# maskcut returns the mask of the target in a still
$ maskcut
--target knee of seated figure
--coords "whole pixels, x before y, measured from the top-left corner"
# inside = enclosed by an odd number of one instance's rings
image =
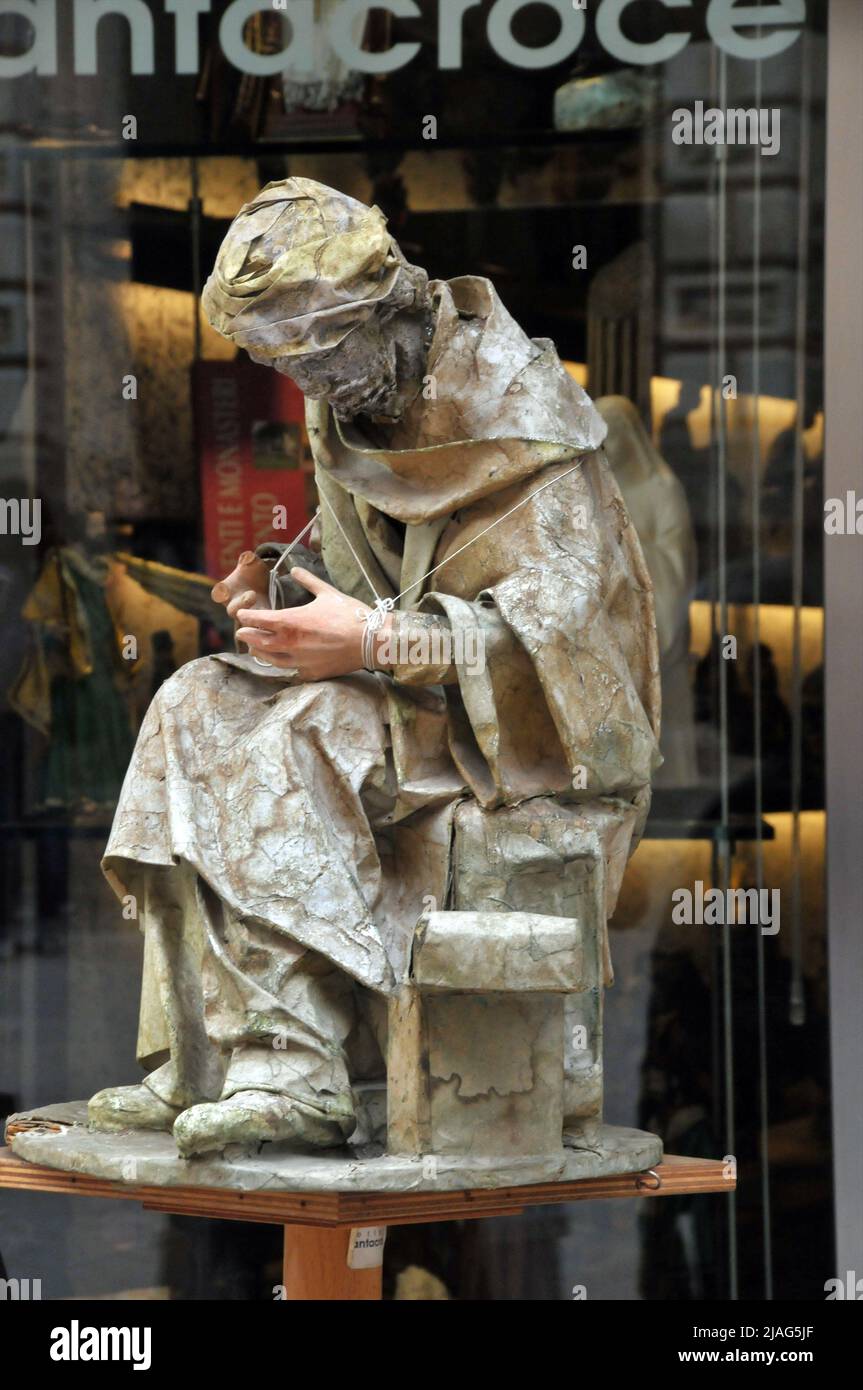
[[[214,684],[224,679],[224,672],[231,669],[205,656],[184,663],[163,682],[154,696],[154,700],[175,698],[187,691],[200,690],[204,684]]]

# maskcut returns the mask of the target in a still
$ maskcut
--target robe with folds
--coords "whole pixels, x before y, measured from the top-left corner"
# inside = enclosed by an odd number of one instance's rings
[[[307,402],[307,422],[321,503],[322,553],[332,584],[365,603],[396,597],[395,634],[428,626],[482,633],[484,662],[462,660],[455,640],[453,664],[414,664],[313,683],[230,652],[189,664],[167,682],[151,706],[129,771],[105,859],[106,871],[120,892],[140,865],[192,864],[222,911],[256,938],[234,943],[223,977],[236,989],[234,1024],[219,1031],[220,1000],[208,1001],[211,1035],[236,1045],[236,1004],[251,1019],[248,1036],[265,1037],[278,1008],[280,949],[308,948],[379,996],[393,993],[405,978],[413,930],[426,900],[447,901],[453,809],[469,796],[488,812],[542,796],[574,804],[609,847],[608,912],[612,911],[624,862],[644,826],[652,773],[659,763],[659,678],[652,589],[638,540],[601,447],[606,427],[587,396],[564,370],[551,343],[525,336],[484,278],[432,283],[437,315],[423,390],[384,446],[361,421],[339,422],[324,402]],[[167,1044],[156,957],[146,949],[138,1057],[154,1058]]]

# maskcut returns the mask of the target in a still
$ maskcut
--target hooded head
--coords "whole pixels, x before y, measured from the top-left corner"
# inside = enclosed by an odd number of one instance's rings
[[[292,377],[307,397],[328,399],[338,414],[347,417],[360,413],[396,418],[402,411],[405,383],[421,375],[423,332],[430,309],[426,272],[409,264],[388,232],[383,212],[307,178],[291,178],[269,184],[239,211],[227,233],[201,300],[211,326],[258,360]]]

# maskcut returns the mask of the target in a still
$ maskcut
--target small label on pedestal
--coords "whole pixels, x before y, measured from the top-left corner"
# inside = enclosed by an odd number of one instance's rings
[[[351,1228],[347,1260],[348,1267],[352,1269],[367,1269],[381,1267],[383,1260],[383,1254],[386,1236],[386,1226],[373,1226],[367,1227]]]

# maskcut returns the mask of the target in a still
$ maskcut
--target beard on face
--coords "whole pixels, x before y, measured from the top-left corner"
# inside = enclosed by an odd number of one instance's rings
[[[251,354],[254,360],[263,362],[291,378],[306,397],[313,400],[326,399],[339,419],[346,420],[361,415],[382,423],[397,423],[420,388],[426,357],[425,335],[429,324],[429,305],[424,305],[392,314],[375,316],[351,330],[335,348],[267,359]]]
[[[398,392],[396,343],[381,333],[378,326],[366,324],[348,334],[337,347],[323,352],[265,360],[250,352],[253,360],[264,362],[292,379],[306,397],[313,400],[326,399],[339,419],[347,419],[360,414],[398,419],[405,405]]]
[[[326,399],[338,418],[347,419],[359,415],[398,417],[403,406],[398,394],[395,343],[385,341],[380,334],[372,335],[359,331],[349,335],[340,346],[325,354],[313,355],[299,361],[294,359],[279,369],[287,371],[306,397],[313,399]]]

